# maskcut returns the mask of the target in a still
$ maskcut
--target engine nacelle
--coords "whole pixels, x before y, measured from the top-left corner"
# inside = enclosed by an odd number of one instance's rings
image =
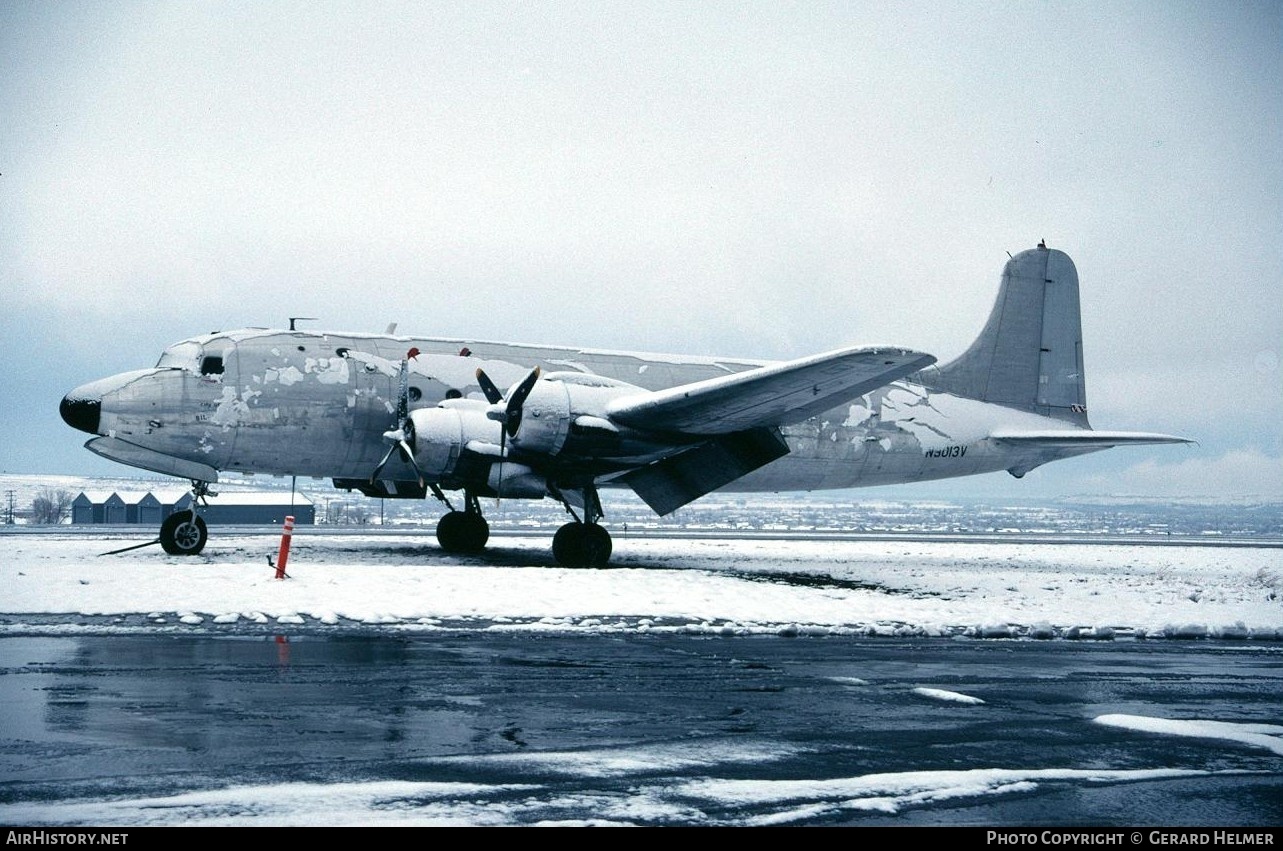
[[[621,396],[640,392],[640,388],[622,381],[586,373],[558,372],[547,375],[534,385],[522,407],[523,412],[520,425],[510,444],[524,451],[554,456],[565,451],[572,454],[593,453],[576,430],[576,424],[590,423],[596,426],[593,430],[598,441],[603,433],[618,435],[618,430],[606,418],[607,403]]]
[[[506,462],[492,464],[487,477],[487,486],[497,497],[523,499],[541,499],[549,493],[545,478],[523,464]]]
[[[479,407],[439,407],[418,409],[410,412],[409,417],[414,429],[414,451],[415,461],[422,473],[430,479],[438,481],[451,475],[455,472],[464,450],[471,441],[480,444],[493,444],[498,455],[499,424],[487,418],[484,409]]]
[[[520,423],[515,435],[509,441],[511,445],[525,451],[554,456],[563,450],[573,417],[571,396],[566,383],[560,380],[546,378],[535,383],[521,408],[522,412]]]
[[[620,432],[605,416],[609,401],[640,389],[624,382],[590,374],[558,372],[535,382],[519,406],[520,416],[513,433],[503,437],[511,415],[503,402],[489,404],[473,399],[448,400],[435,407],[410,411],[415,462],[425,478],[438,482],[457,482],[463,478],[503,496],[536,497],[546,493],[546,477],[560,455],[601,458],[614,456],[620,448]],[[518,456],[504,457],[501,440]]]

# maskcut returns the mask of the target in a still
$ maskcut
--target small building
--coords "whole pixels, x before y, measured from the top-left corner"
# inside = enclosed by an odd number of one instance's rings
[[[142,492],[83,491],[72,501],[72,524],[138,524],[159,526],[164,518],[177,511],[189,510],[192,498],[190,491],[174,489]],[[315,508],[311,500],[301,494],[276,491],[227,491],[209,499],[200,509],[200,514],[210,525],[265,524],[281,525],[286,515],[294,515],[296,525],[315,524]]]
[[[122,522],[132,524],[159,525],[163,519],[162,510],[162,505],[158,498],[151,492],[133,492],[117,491],[115,495],[121,500],[124,506],[125,518]]]
[[[302,494],[278,491],[259,491],[251,492],[223,491],[208,499],[207,503],[200,508],[200,514],[209,525],[268,524],[281,525],[288,514],[294,516],[296,525],[310,525],[315,523],[315,508],[311,500]],[[189,510],[192,498],[188,491],[173,504],[172,511]]]
[[[72,513],[71,520],[72,524],[98,524],[107,522],[107,505],[115,495],[112,491],[82,491],[72,502],[71,507]]]

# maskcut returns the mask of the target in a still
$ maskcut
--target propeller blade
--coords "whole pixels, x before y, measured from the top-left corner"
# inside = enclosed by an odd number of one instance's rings
[[[414,441],[413,424],[409,417],[408,361],[416,358],[421,352],[416,348],[410,348],[401,361],[399,372],[399,394],[397,405],[396,421],[392,429],[384,434],[385,439],[393,444],[374,469],[370,477],[370,484],[374,483],[378,475],[390,460],[394,452],[400,451],[403,459],[413,467],[418,477],[420,486],[424,484],[424,477],[415,462],[412,445]]]
[[[394,448],[401,448],[403,459],[414,469],[419,485],[424,486],[424,477],[414,458],[413,450],[405,440],[401,440]]]
[[[423,487],[425,483],[425,478],[415,459],[415,449],[417,445],[417,435],[413,420],[407,418],[404,425],[402,438],[397,442],[402,454],[402,459],[411,466],[415,473],[419,486]]]
[[[476,369],[476,376],[481,389],[487,400],[490,404],[497,404],[503,400],[502,394],[497,387],[484,371],[481,367]]]
[[[502,477],[504,460],[506,455],[506,445],[507,431],[505,426],[501,424],[500,435],[500,452],[498,464],[498,488],[496,491],[496,508],[498,508],[500,501],[500,491],[502,487]]]
[[[383,457],[381,461],[376,466],[370,477],[370,482],[372,485],[383,468],[391,458],[393,453],[400,447],[395,443]]]
[[[408,359],[402,359],[400,367],[399,378],[399,395],[397,409],[397,418],[396,427],[400,428],[408,415]]]
[[[522,416],[522,407],[538,379],[540,375],[540,367],[535,367],[532,371],[513,391],[507,402],[505,424],[505,431],[510,436],[515,436],[519,428]]]

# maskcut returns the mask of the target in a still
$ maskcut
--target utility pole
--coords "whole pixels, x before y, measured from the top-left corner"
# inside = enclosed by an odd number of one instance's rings
[[[6,491],[7,498],[6,525],[15,525],[15,520],[14,502],[15,500],[15,491],[11,489]]]

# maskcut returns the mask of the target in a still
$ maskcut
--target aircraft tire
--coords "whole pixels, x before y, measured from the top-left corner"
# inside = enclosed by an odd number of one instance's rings
[[[575,568],[592,567],[596,568],[606,566],[613,550],[613,545],[609,532],[601,525],[572,522],[561,526],[554,537],[552,548],[554,557],[562,566]]]
[[[207,527],[203,519],[185,510],[170,515],[164,520],[161,527],[159,537],[163,549],[170,555],[196,555],[202,551],[208,539]]]
[[[458,511],[452,511],[442,516],[438,523],[436,533],[439,544],[444,551],[455,553],[478,553],[484,550],[489,537],[489,526],[481,514]]]

